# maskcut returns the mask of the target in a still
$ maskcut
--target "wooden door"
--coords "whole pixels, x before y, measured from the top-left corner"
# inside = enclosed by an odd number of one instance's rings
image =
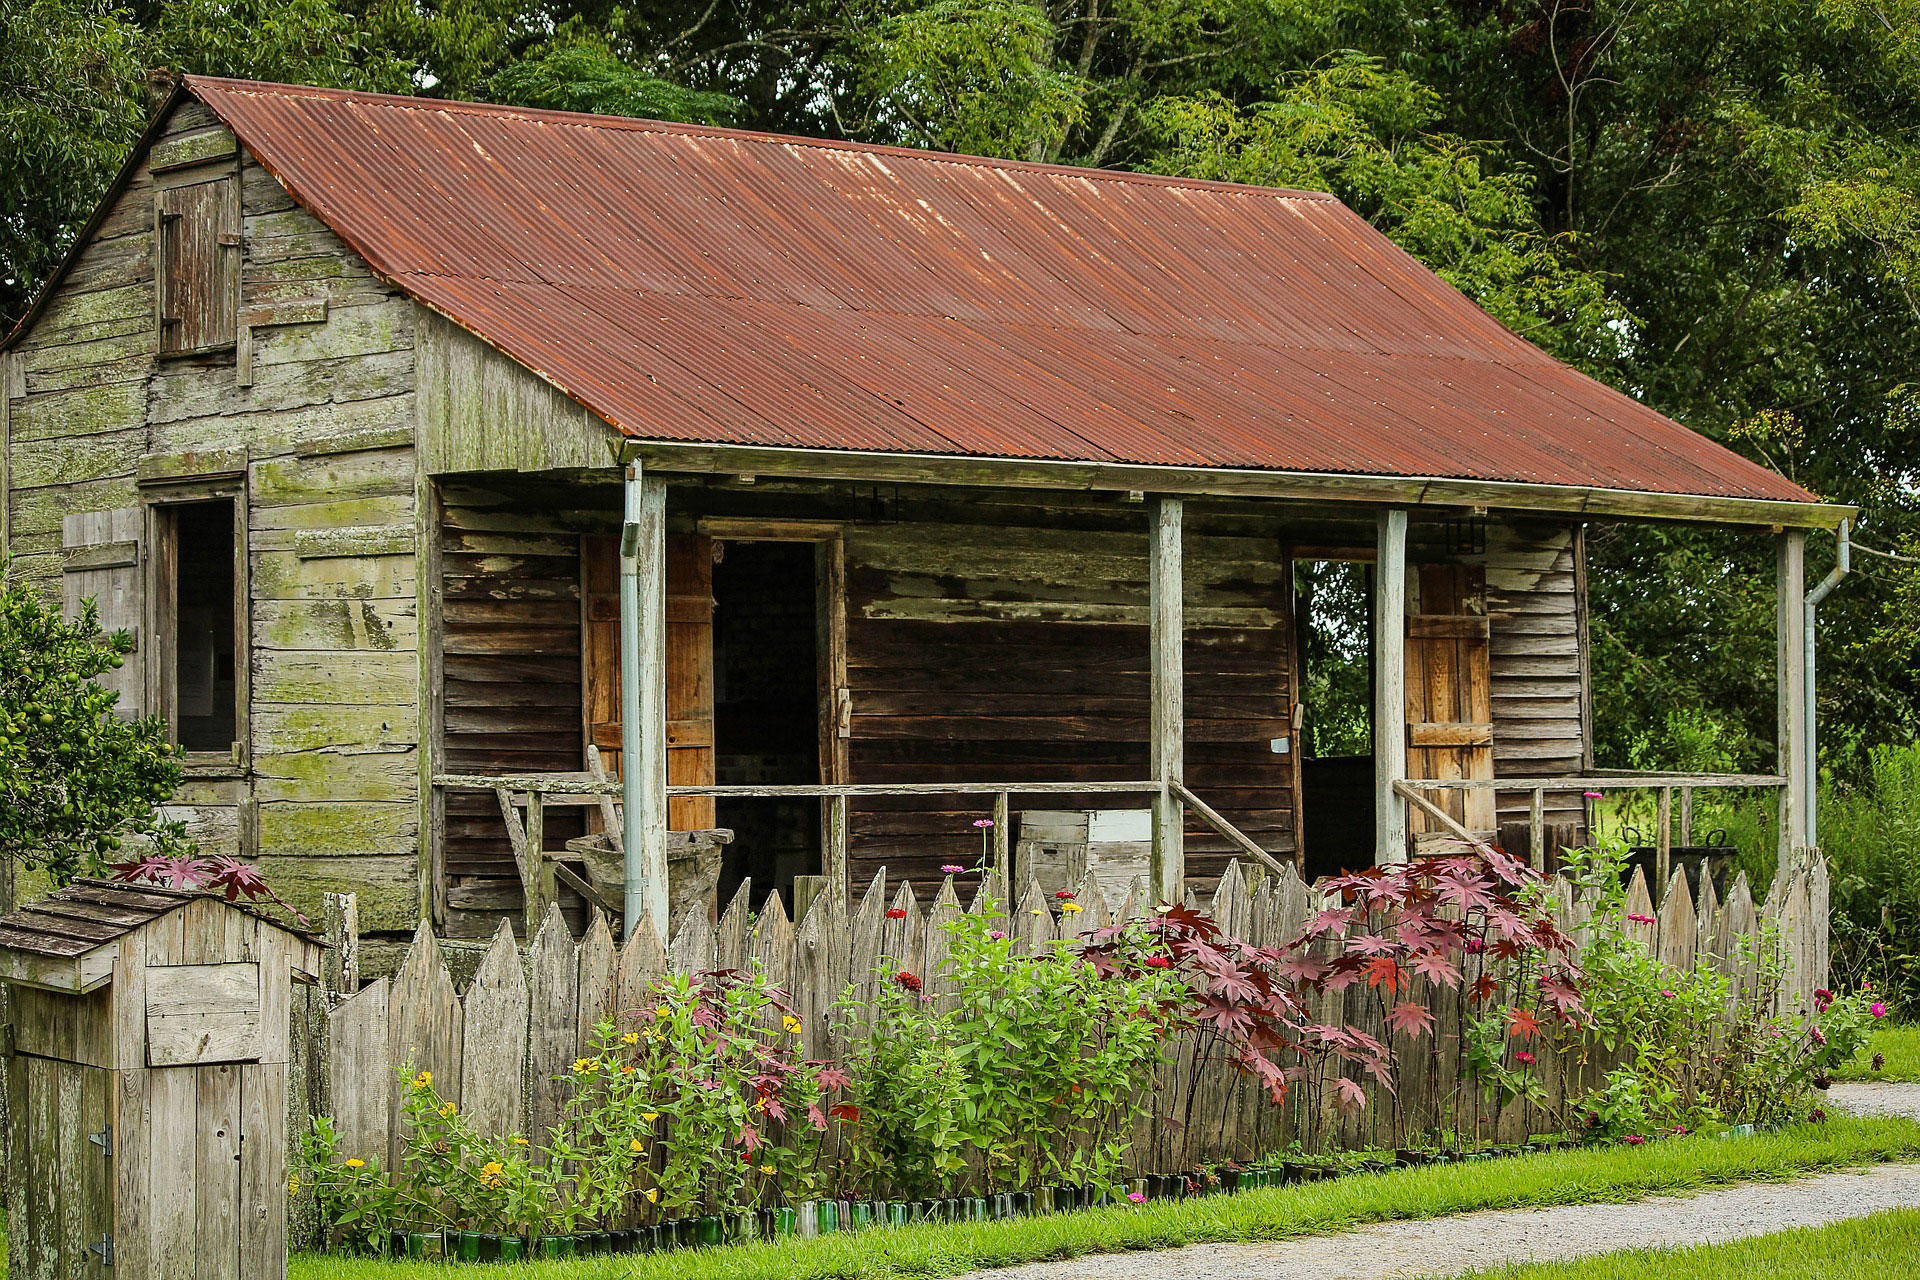
[[[114,1231],[112,1188],[114,1165],[105,1137],[111,1117],[111,1073],[103,1068],[15,1053],[7,1056],[6,1075],[10,1113],[8,1198],[9,1249],[7,1274],[22,1280],[91,1280],[116,1273],[104,1267],[101,1250]],[[83,1016],[98,1017],[103,1006],[90,1005]]]
[[[1448,564],[1423,564],[1410,567],[1406,649],[1407,765],[1411,779],[1491,779],[1493,775],[1489,640],[1484,571],[1477,567]],[[1425,793],[1470,831],[1491,833],[1495,827],[1495,796],[1490,789]],[[1415,810],[1409,828],[1415,835],[1438,830],[1438,823]]]
[[[667,535],[666,640],[668,779],[670,785],[710,785],[715,782],[714,722],[712,538],[695,534]],[[617,777],[621,770],[619,540],[610,534],[583,537],[583,632],[584,694],[587,740],[600,748],[608,770]],[[716,825],[716,801],[711,797],[673,799],[669,804],[669,828],[675,830],[705,830]]]

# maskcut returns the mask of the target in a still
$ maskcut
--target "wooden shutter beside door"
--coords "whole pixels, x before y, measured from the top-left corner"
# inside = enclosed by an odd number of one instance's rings
[[[670,785],[711,785],[716,779],[714,741],[712,539],[703,535],[670,534],[667,539],[666,640],[668,771]],[[618,540],[612,536],[598,535],[583,538],[585,698],[588,740],[601,748],[608,770],[618,776],[621,764],[619,581]],[[711,796],[676,799],[669,803],[670,830],[706,830],[716,825],[716,802]]]
[[[128,720],[147,715],[143,669],[147,638],[141,634],[144,605],[144,577],[141,565],[141,540],[144,535],[144,513],[139,507],[68,515],[62,521],[63,572],[62,581],[63,612],[67,618],[78,618],[84,599],[95,600],[101,627],[109,633],[124,630],[132,633],[135,647],[121,667],[101,673],[95,682],[120,694],[115,713]]]
[[[1413,565],[1407,622],[1406,677],[1408,774],[1416,780],[1491,779],[1493,774],[1489,640],[1484,571],[1477,567],[1448,564]],[[1495,796],[1490,789],[1425,793],[1470,831],[1491,833],[1495,827]],[[1417,835],[1438,830],[1439,824],[1415,810],[1409,829]]]

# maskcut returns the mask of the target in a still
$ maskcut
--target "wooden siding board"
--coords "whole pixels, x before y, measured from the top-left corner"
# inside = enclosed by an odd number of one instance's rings
[[[1493,707],[1495,777],[1522,778],[1573,774],[1580,770],[1588,752],[1584,700],[1575,528],[1527,523],[1498,523],[1489,528],[1486,554]],[[1544,819],[1550,823],[1585,822],[1584,804],[1576,793],[1548,793]],[[1529,802],[1524,792],[1500,795],[1497,818],[1502,822],[1527,822]]]

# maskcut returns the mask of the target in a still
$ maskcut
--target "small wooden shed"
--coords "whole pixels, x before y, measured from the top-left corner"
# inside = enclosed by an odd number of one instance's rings
[[[82,879],[33,905],[0,918],[0,977],[13,997],[13,1052],[7,1057],[9,1274],[15,1280],[179,1280],[269,1280],[286,1275],[286,1081],[290,1034],[290,983],[318,977],[320,944],[250,908],[206,894]]]

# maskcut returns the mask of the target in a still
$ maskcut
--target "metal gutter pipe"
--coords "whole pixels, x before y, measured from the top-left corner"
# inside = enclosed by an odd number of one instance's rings
[[[624,519],[620,548],[620,698],[622,737],[622,829],[625,881],[623,908],[624,933],[629,939],[645,912],[647,885],[645,862],[645,804],[641,795],[642,723],[640,596],[639,591],[642,494],[641,467],[629,464],[624,471]]]
[[[1842,519],[1836,529],[1836,562],[1829,574],[1807,594],[1804,607],[1804,650],[1805,735],[1806,743],[1804,792],[1807,812],[1806,827],[1808,847],[1818,847],[1817,822],[1817,723],[1815,666],[1816,654],[1816,613],[1818,605],[1832,592],[1849,572],[1851,559],[1850,520]]]

